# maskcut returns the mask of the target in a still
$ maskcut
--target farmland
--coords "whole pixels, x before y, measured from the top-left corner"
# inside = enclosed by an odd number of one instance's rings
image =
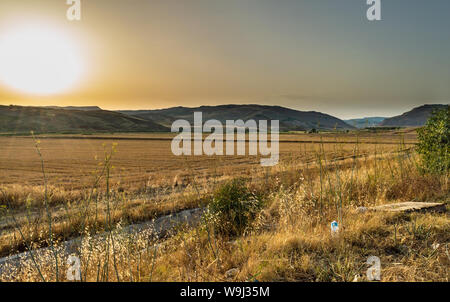
[[[248,235],[243,248],[249,250],[239,255],[221,240],[219,232],[213,232],[215,239],[203,228],[195,232],[186,230],[161,242],[165,247],[157,258],[139,254],[141,265],[134,256],[112,253],[124,261],[134,263],[132,268],[108,267],[109,249],[95,256],[96,261],[105,267],[85,267],[85,279],[91,281],[123,279],[148,281],[149,272],[153,279],[162,281],[223,280],[225,271],[238,266],[240,274],[232,277],[243,282],[257,272],[263,280],[347,280],[355,275],[358,255],[335,242],[327,244],[325,250],[307,253],[294,261],[301,266],[301,275],[276,259],[298,244],[320,249],[319,241],[329,242],[325,228],[328,222],[343,216],[348,223],[346,235],[359,244],[361,234],[368,233],[361,228],[373,226],[381,232],[392,232],[392,219],[397,219],[399,232],[407,232],[409,221],[375,214],[367,217],[369,224],[365,226],[353,210],[358,206],[367,206],[397,201],[448,201],[448,178],[421,176],[416,170],[417,159],[413,151],[416,140],[415,130],[396,131],[306,134],[302,133],[281,134],[280,139],[280,164],[270,168],[260,167],[258,158],[249,156],[175,157],[170,150],[172,134],[108,134],[84,136],[80,135],[43,135],[39,137],[0,137],[0,186],[3,210],[1,219],[0,254],[5,256],[77,237],[86,233],[92,234],[113,228],[146,221],[183,210],[207,206],[223,185],[237,179],[244,179],[245,185],[264,197],[266,205],[264,210],[258,214],[257,224]],[[331,257],[348,257],[349,272],[334,273],[327,271],[312,273],[313,267],[319,268],[316,257],[320,254],[330,261],[332,246],[345,254],[337,254]],[[442,240],[444,245],[449,238],[442,237],[448,230],[448,218],[441,216],[417,216],[418,220],[432,221],[437,229],[430,229],[428,236]],[[442,281],[447,277],[439,264],[438,254],[432,263],[422,264],[430,269],[418,277]],[[40,278],[31,264],[28,273],[17,274],[19,279]],[[272,259],[261,268],[252,255],[259,254]],[[393,267],[388,280],[411,280],[412,276],[398,277]],[[47,278],[53,279],[58,277],[52,267],[44,266]],[[295,237],[295,227],[303,231],[306,237]],[[186,256],[202,252],[195,260]],[[204,249],[211,244],[211,240],[215,241],[212,250]],[[137,240],[138,244],[148,245],[153,243]],[[207,271],[199,272],[205,264],[209,265]],[[176,267],[183,267],[183,272],[177,271]]]
[[[112,182],[129,188],[144,185],[172,185],[172,181],[176,175],[203,177],[235,176],[249,169],[258,168],[259,162],[257,157],[231,156],[176,157],[170,152],[170,144],[174,134],[116,134],[118,135],[68,136],[44,136],[39,137],[41,147],[50,184],[72,190],[79,190],[91,185],[92,174],[103,160],[104,154],[113,143],[117,143],[117,151],[112,160],[114,167],[111,176]],[[351,156],[357,143],[362,153],[372,153],[376,149],[381,153],[396,150],[402,141],[409,146],[416,142],[414,133],[389,133],[382,136],[369,133],[358,136],[354,134],[285,134],[280,137],[280,152],[281,164],[296,161],[314,161],[315,154],[322,140],[328,153],[338,156]],[[35,143],[32,137],[0,137],[0,175],[3,185],[12,185],[16,184],[34,186],[42,185],[41,163],[35,148]]]

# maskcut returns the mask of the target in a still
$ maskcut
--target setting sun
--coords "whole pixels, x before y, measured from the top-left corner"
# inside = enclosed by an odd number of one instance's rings
[[[21,93],[37,95],[50,95],[64,92],[72,88],[81,77],[83,71],[81,58],[77,49],[76,45],[61,32],[56,29],[50,28],[46,28],[40,25],[34,25],[10,29],[4,32],[0,33],[0,83],[11,89]]]

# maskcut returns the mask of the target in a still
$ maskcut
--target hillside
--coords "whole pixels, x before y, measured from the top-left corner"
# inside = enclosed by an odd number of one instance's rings
[[[53,109],[57,109],[72,110],[87,111],[91,111],[102,110],[100,107],[96,106],[68,106],[64,107],[56,106],[46,106],[41,108]]]
[[[244,105],[223,105],[219,106],[203,106],[195,108],[178,107],[156,110],[119,111],[122,113],[159,123],[167,127],[171,126],[172,122],[178,119],[184,119],[193,122],[193,118],[194,112],[203,112],[203,121],[214,119],[218,120],[224,124],[228,120],[236,120],[241,119],[245,121],[252,119],[255,120],[280,120],[280,131],[296,131],[309,130],[315,128],[317,129],[330,130],[335,128],[340,130],[353,129],[354,127],[335,117],[323,113],[310,111],[310,112],[299,111],[278,106]]]
[[[138,118],[115,112],[98,109],[94,109],[88,110],[84,109],[78,110],[76,108],[64,109],[37,107],[7,106],[0,106],[0,132],[15,133],[28,133],[32,130],[36,132],[44,133],[69,132],[88,132],[92,131],[101,132],[131,132],[170,131],[169,129],[151,121]]]
[[[360,128],[373,127],[377,126],[387,118],[383,117],[366,117],[364,118],[355,119],[343,120],[348,124],[354,126],[357,128]]]
[[[435,105],[425,105],[415,108],[412,110],[401,115],[390,118],[385,119],[380,125],[381,126],[392,127],[390,126],[400,127],[421,126],[425,125],[426,122],[430,116],[434,110],[444,109],[450,105],[443,105],[437,104]]]

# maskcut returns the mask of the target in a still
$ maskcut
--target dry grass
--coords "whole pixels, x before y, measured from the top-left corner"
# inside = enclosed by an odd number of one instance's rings
[[[342,135],[288,135],[285,140],[313,140],[313,143],[281,142],[281,163],[272,169],[261,169],[256,158],[240,157],[224,158],[178,158],[168,155],[170,141],[121,141],[111,163],[115,168],[109,177],[102,176],[97,186],[92,185],[101,174],[104,149],[102,140],[44,139],[41,143],[49,179],[49,195],[53,224],[53,236],[59,240],[84,235],[81,256],[83,281],[244,281],[256,279],[263,281],[340,281],[365,280],[366,260],[371,255],[381,257],[382,281],[448,281],[449,254],[448,249],[450,223],[447,214],[409,214],[357,213],[356,207],[403,201],[449,201],[448,176],[421,175],[416,168],[418,160],[410,145],[400,144],[401,136],[391,132],[384,138],[370,133],[356,139],[355,134]],[[9,206],[1,221],[0,251],[4,255],[33,246],[48,245],[48,225],[42,207],[43,191],[39,184],[38,159],[34,155],[29,138],[0,138],[6,147],[0,151],[3,184],[2,203]],[[264,196],[266,204],[242,236],[229,236],[215,232],[212,221],[206,220],[195,228],[176,231],[171,238],[157,240],[145,234],[126,235],[120,231],[122,226],[184,209],[207,205],[213,192],[225,181],[243,175],[250,190]],[[53,253],[36,260],[40,269],[31,261],[12,274],[2,276],[2,280],[57,280]],[[330,235],[329,223],[334,220],[340,221],[341,229],[338,238]],[[101,240],[91,235],[99,231],[111,230],[111,236]],[[13,155],[23,159],[18,165],[6,160]],[[60,271],[65,273],[66,259],[60,255]],[[235,267],[236,275],[226,272]],[[18,179],[19,170],[26,171]],[[415,138],[409,134],[409,144]],[[177,187],[172,187],[176,177]]]
[[[323,195],[323,208],[317,207],[317,200],[312,193],[318,194],[319,182],[315,182],[312,192],[306,178],[290,187],[281,185],[271,196],[271,202],[252,226],[250,234],[237,238],[217,237],[217,251],[213,252],[206,235],[192,232],[183,234],[180,238],[174,238],[165,254],[161,255],[157,266],[158,280],[197,281],[246,281],[255,279],[262,281],[366,281],[366,260],[372,255],[380,258],[382,266],[382,281],[448,281],[450,261],[448,247],[450,236],[450,222],[447,214],[413,214],[359,213],[355,206],[410,200],[437,200],[449,202],[448,177],[438,177],[422,176],[412,169],[404,179],[380,173],[375,182],[375,169],[368,162],[360,168],[352,187],[349,171],[339,171],[343,191],[331,190]],[[341,231],[337,238],[331,235],[329,223],[339,217],[339,198],[343,199]],[[226,271],[237,267],[239,274],[228,279]],[[385,169],[388,161],[384,159],[377,163]],[[331,183],[335,188],[339,182],[332,178]],[[399,165],[394,164],[393,168],[400,173]]]

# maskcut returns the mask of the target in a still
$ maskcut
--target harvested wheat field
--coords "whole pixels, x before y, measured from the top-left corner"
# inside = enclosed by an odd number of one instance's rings
[[[359,211],[371,206],[410,201],[449,203],[448,175],[422,174],[419,168],[420,159],[415,151],[416,135],[414,129],[399,131],[308,134],[296,133],[280,135],[280,163],[274,167],[260,167],[258,157],[244,156],[173,156],[170,150],[172,134],[126,134],[82,136],[46,135],[39,137],[0,137],[0,255],[4,257],[24,253],[28,256],[17,263],[8,265],[0,261],[1,279],[5,281],[65,281],[68,267],[64,241],[76,239],[78,243],[73,252],[81,261],[81,281],[367,281],[367,258],[374,255],[381,260],[381,281],[448,281],[450,220],[447,213],[394,213]],[[202,214],[187,224],[179,223],[161,233],[153,231],[132,231],[128,226],[150,222],[154,219],[190,209],[202,209]],[[339,233],[330,233],[330,221],[340,221]]]

